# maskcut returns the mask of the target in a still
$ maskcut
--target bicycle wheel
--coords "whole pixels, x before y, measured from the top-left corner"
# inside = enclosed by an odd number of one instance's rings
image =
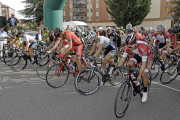
[[[112,73],[112,75],[110,75],[109,83],[114,86],[116,86],[120,84],[122,80],[126,78],[127,74],[125,73],[128,72],[124,70],[126,69],[122,69],[118,71],[117,74]]]
[[[85,69],[79,72],[75,79],[75,87],[78,92],[83,95],[91,95],[95,93],[99,88],[100,86],[100,82],[99,77],[96,71],[94,71],[91,75],[92,69],[87,69],[89,68]]]
[[[6,53],[4,57],[4,62],[7,66],[11,66],[10,65],[12,58],[16,56],[17,54],[17,53],[13,51],[10,51]]]
[[[49,86],[53,88],[58,88],[64,85],[67,81],[69,76],[69,72],[64,64],[60,63],[56,64],[49,68],[46,75],[46,81]]]
[[[49,55],[48,55],[45,53],[39,53],[37,57],[37,61],[39,66],[44,66],[48,64],[49,60]]]
[[[36,72],[38,76],[42,79],[46,80],[46,74],[49,68],[55,64],[56,64],[54,61],[50,60],[49,61],[47,64],[43,65],[38,64],[36,68]],[[55,76],[49,76],[52,77],[48,79],[50,79]],[[55,75],[55,74],[54,73],[54,75]]]
[[[16,72],[18,72],[26,68],[27,64],[27,58],[26,60],[25,56],[20,56],[16,55],[18,56],[13,57],[10,64],[12,70]]]
[[[172,65],[168,67],[162,72],[162,73],[160,77],[160,79],[161,83],[166,84],[170,83],[171,82],[176,79],[177,75],[178,77],[177,69],[177,65]]]
[[[160,64],[158,60],[157,59],[153,59],[153,60],[150,71],[151,71],[151,78],[152,80],[156,78],[158,76],[160,69]]]
[[[114,108],[114,112],[116,117],[119,118],[123,117],[127,110],[130,104],[132,93],[132,85],[127,81],[125,81],[120,87],[116,96],[115,101]]]

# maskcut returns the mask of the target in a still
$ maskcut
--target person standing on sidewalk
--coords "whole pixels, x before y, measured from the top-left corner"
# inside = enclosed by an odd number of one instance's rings
[[[3,50],[3,45],[6,44],[7,44],[7,40],[8,36],[6,31],[5,33],[3,26],[0,30],[0,51]],[[3,56],[2,53],[3,55],[2,51],[0,54],[0,58]]]
[[[13,14],[11,14],[11,16],[8,20],[9,25],[10,23],[11,31],[15,29],[14,28],[18,25],[16,24],[19,23],[18,19],[14,17],[16,16]]]

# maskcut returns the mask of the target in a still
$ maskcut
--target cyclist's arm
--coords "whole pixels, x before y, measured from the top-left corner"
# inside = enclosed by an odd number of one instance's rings
[[[121,67],[124,63],[126,61],[126,57],[122,57],[119,62],[118,66]]]
[[[96,48],[96,44],[93,44],[93,46],[88,55],[89,56],[91,56],[94,52]]]
[[[149,44],[151,46],[154,42],[155,38],[152,38],[152,39]]]
[[[51,45],[50,43],[50,46],[43,51],[46,51],[51,48],[55,45],[55,41],[53,41]]]
[[[64,44],[64,40],[61,40],[58,48],[56,52],[59,52],[63,46]]]
[[[56,49],[60,42],[60,40],[56,41],[55,41],[54,45],[51,49],[50,51],[52,52],[52,51]]]
[[[99,43],[98,49],[94,55],[94,57],[97,57],[101,52],[104,45],[102,42],[100,45]]]
[[[180,49],[180,43],[178,43],[178,45],[170,52],[172,52],[176,51]]]

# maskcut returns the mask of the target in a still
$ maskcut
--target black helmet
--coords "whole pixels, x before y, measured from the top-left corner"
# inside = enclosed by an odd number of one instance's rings
[[[49,37],[52,42],[54,38],[54,31],[49,30]]]
[[[141,26],[141,30],[144,30],[146,28],[143,26]]]
[[[46,27],[42,30],[48,30],[48,28]]]
[[[136,35],[132,34],[129,34],[126,39],[125,41],[127,46],[128,45],[135,44],[137,40],[137,39]]]
[[[18,33],[18,35],[24,34],[24,31],[23,30],[19,30]]]
[[[59,37],[62,31],[60,28],[55,28],[54,31],[54,35],[55,37]]]

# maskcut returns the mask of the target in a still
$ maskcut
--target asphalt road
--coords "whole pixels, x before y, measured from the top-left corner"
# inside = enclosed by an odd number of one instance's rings
[[[89,96],[85,96],[81,95],[75,90],[74,83],[74,77],[71,75],[67,83],[63,87],[56,89],[54,89],[48,86],[45,81],[40,79],[37,75],[35,70],[36,66],[33,66],[29,64],[25,70],[17,73],[14,72],[8,67],[1,62],[0,65],[0,120],[118,120],[114,114],[114,102],[117,91],[119,86],[113,87],[108,84],[104,86],[101,86],[99,90],[94,94]],[[121,120],[180,120],[180,78],[165,86],[161,84],[158,77],[155,81],[154,79],[149,95],[149,99],[146,103],[142,103],[139,96],[132,97],[131,103],[125,115]]]

